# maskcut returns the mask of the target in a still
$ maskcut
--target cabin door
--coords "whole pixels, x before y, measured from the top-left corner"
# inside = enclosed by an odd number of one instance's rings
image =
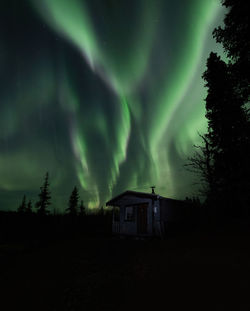
[[[138,206],[137,211],[137,230],[138,234],[146,234],[147,232],[147,225],[148,221],[147,220],[148,204],[142,204]]]

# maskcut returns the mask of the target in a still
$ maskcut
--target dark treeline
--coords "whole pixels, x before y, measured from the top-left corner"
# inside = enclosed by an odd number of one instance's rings
[[[74,217],[66,214],[56,215],[50,214],[52,215],[41,216],[36,213],[26,214],[21,214],[17,212],[8,212],[0,211],[0,243],[19,242],[26,242],[32,244],[39,243],[43,241],[47,242],[57,240],[70,238],[75,238],[83,236],[97,236],[95,235],[108,236],[111,234],[111,223],[112,217],[110,212],[84,215],[85,216],[75,215]]]
[[[40,188],[37,201],[32,208],[31,200],[27,201],[26,195],[23,196],[21,203],[17,209],[17,211],[10,211],[8,212],[0,211],[0,243],[11,242],[25,242],[33,244],[61,239],[78,237],[86,235],[111,235],[111,225],[112,215],[110,211],[102,208],[95,212],[87,211],[82,199],[80,203],[78,199],[80,199],[77,187],[74,188],[64,209],[60,214],[55,212],[52,208],[48,208],[51,204],[51,195],[49,187],[49,174],[46,173],[43,185]]]
[[[205,198],[205,205],[210,216],[215,219],[249,218],[250,214],[249,208],[250,204],[250,167],[249,163],[250,155],[250,125],[249,106],[250,84],[250,62],[249,17],[246,0],[223,0],[222,3],[228,10],[224,20],[224,25],[215,29],[213,35],[217,42],[223,46],[227,61],[223,61],[217,54],[212,52],[207,60],[207,68],[203,75],[207,92],[205,101],[206,107],[206,117],[208,121],[208,131],[201,136],[203,144],[196,146],[196,151],[190,159],[186,166],[199,176],[201,187],[200,191]]]

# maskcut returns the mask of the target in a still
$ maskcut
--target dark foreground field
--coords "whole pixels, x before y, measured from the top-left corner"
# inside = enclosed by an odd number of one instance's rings
[[[58,242],[53,244],[30,248],[24,245],[4,245],[0,246],[1,275],[0,280],[0,310],[56,310],[60,311],[69,310],[199,310],[250,310],[250,262],[249,235],[245,233],[235,234],[227,234],[222,232],[214,234],[198,234],[192,236],[170,237],[165,240],[139,240],[108,238],[84,238]]]

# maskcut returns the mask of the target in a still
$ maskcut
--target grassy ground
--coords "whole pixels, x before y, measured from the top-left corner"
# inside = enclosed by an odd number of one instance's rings
[[[52,310],[56,311],[81,310],[182,310],[250,310],[249,294],[250,290],[250,255],[249,236],[245,234],[207,234],[203,233],[190,236],[173,237],[165,240],[141,240],[110,238],[84,238],[59,242],[32,248],[19,245],[0,245],[0,261],[1,265],[0,288],[0,310]]]

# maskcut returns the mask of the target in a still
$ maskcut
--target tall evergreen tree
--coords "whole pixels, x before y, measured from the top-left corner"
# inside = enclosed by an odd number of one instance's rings
[[[228,10],[228,12],[225,17],[224,22],[223,28],[219,27],[214,30],[213,35],[216,39],[217,42],[222,44],[225,52],[230,62],[231,69],[234,73],[235,80],[234,83],[234,91],[238,90],[241,94],[241,98],[243,102],[249,102],[249,88],[250,66],[250,44],[249,35],[250,31],[249,6],[247,1],[243,0],[223,0],[222,3]]]
[[[79,198],[78,190],[76,186],[75,186],[73,190],[69,199],[68,206],[68,208],[66,210],[67,213],[73,216],[76,216],[77,214],[77,210]]]
[[[49,214],[48,207],[51,203],[50,200],[51,198],[49,188],[49,176],[48,171],[45,176],[45,178],[43,186],[40,187],[39,201],[36,203],[36,207],[38,210],[37,212],[38,214],[43,216]]]
[[[86,214],[86,209],[83,203],[83,201],[82,199],[79,207],[80,213],[79,212],[80,216],[85,216]]]
[[[26,195],[24,195],[23,198],[21,205],[18,207],[18,213],[22,213],[22,214],[26,212],[27,207],[26,202]]]
[[[217,205],[229,208],[235,211],[235,207],[242,207],[247,206],[249,202],[249,177],[250,171],[248,162],[250,157],[250,130],[249,113],[247,105],[249,105],[250,85],[249,73],[250,57],[249,50],[250,46],[249,33],[249,19],[246,2],[241,0],[224,0],[222,3],[229,9],[224,20],[224,28],[219,27],[214,30],[213,34],[217,41],[222,44],[228,59],[227,63],[221,60],[217,54],[211,53],[207,61],[207,69],[203,75],[208,91],[206,99],[206,116],[208,120],[208,133],[202,136],[208,148],[200,147],[201,152],[191,157],[189,165],[193,166],[205,176],[208,187],[207,190],[207,198],[210,205]],[[209,160],[210,175],[209,175],[207,164]]]
[[[223,201],[226,206],[235,204],[239,198],[241,192],[243,167],[245,145],[247,121],[247,116],[243,108],[239,103],[237,95],[233,91],[234,83],[234,79],[227,64],[220,59],[215,53],[211,53],[207,63],[207,69],[203,75],[208,91],[206,99],[206,116],[208,120],[208,133],[205,135],[211,147],[214,171],[214,176],[213,180],[214,186],[210,197],[216,197],[217,201],[221,198],[221,205]]]
[[[250,120],[249,109],[250,87],[250,42],[249,38],[250,28],[250,22],[248,6],[248,2],[243,0],[223,0],[223,5],[229,9],[224,20],[224,27],[219,27],[214,30],[213,34],[217,42],[222,44],[229,61],[227,66],[231,81],[231,88],[230,92],[231,102],[234,102],[234,105],[241,114],[238,120],[237,126],[233,125],[235,137],[233,144],[235,150],[238,150],[238,154],[231,163],[236,174],[233,192],[236,193],[238,203],[247,211],[247,207],[250,203],[250,194],[249,196],[250,182],[249,178],[250,172],[249,160],[250,158]],[[240,115],[234,112],[233,111],[235,120]],[[234,162],[238,162],[238,165]]]
[[[32,204],[31,200],[29,200],[26,211],[29,215],[30,214],[32,213]]]

